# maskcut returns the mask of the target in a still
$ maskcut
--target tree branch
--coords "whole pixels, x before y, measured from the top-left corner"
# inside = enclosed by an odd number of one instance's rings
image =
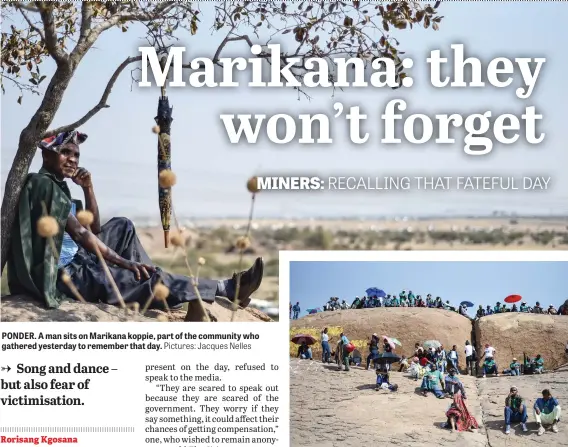
[[[17,8],[26,10],[30,12],[39,12],[39,9],[36,7],[26,2],[21,2],[17,1],[19,2],[13,2],[12,4]]]
[[[91,28],[93,9],[92,4],[88,1],[83,1],[81,9],[81,21],[80,36],[80,40],[86,38]]]
[[[107,101],[111,93],[113,87],[116,81],[126,66],[138,61],[141,61],[142,57],[140,56],[133,57],[130,57],[124,60],[118,67],[110,78],[104,91],[98,103],[81,118],[73,123],[48,131],[44,134],[43,138],[45,138],[56,135],[62,132],[74,130],[85,124],[88,121],[102,109],[110,107],[107,103]]]
[[[62,48],[58,47],[56,24],[55,26],[53,12],[53,8],[50,4],[46,5],[41,2],[36,2],[36,6],[39,8],[39,12],[41,16],[44,27],[44,42],[49,53],[59,66],[68,62],[68,56]]]
[[[45,36],[42,30],[40,29],[35,25],[33,23],[26,12],[24,8],[20,5],[16,5],[16,7],[24,18],[32,30],[36,31],[43,41],[45,41]]]
[[[244,35],[235,37],[230,37],[227,35],[223,41],[221,43],[217,49],[213,58],[212,61],[216,65],[218,61],[221,53],[225,46],[230,42],[245,40],[250,47],[254,46],[248,35]]]

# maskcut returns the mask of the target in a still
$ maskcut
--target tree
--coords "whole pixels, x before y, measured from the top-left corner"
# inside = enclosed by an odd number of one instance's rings
[[[56,129],[49,129],[59,108],[66,90],[84,56],[88,53],[102,33],[117,27],[126,33],[130,27],[137,24],[145,26],[149,43],[161,52],[166,52],[179,34],[194,36],[203,25],[199,3],[165,1],[157,2],[131,0],[116,2],[86,1],[79,3],[58,1],[2,2],[2,14],[6,17],[18,17],[24,25],[18,28],[14,25],[2,32],[1,69],[0,75],[3,91],[7,83],[20,91],[19,104],[26,92],[40,94],[39,86],[47,83],[42,102],[20,135],[17,152],[6,181],[1,212],[1,267],[4,268],[18,198],[37,147],[42,138],[79,127],[106,107],[114,84],[125,68],[141,60],[140,55],[128,55],[108,80],[98,103],[74,122]],[[290,57],[305,59],[312,58],[358,57],[368,62],[378,57],[388,57],[397,63],[399,80],[405,76],[401,64],[399,42],[388,34],[391,28],[404,29],[417,25],[437,29],[442,17],[435,15],[440,2],[433,6],[407,1],[379,4],[372,2],[348,1],[308,1],[300,2],[260,1],[229,1],[215,2],[211,26],[214,33],[221,33],[222,41],[211,58],[217,65],[225,48],[232,42],[243,41],[250,46],[261,41],[261,34],[267,42],[285,41],[293,44],[293,51],[282,55],[283,63]],[[56,70],[49,80],[40,70],[42,63],[49,58],[56,62]],[[303,65],[292,70],[297,77],[305,73]],[[267,58],[266,52],[257,56]]]

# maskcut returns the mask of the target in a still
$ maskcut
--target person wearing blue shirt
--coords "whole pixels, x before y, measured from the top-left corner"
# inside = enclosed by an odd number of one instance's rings
[[[542,391],[542,398],[537,399],[534,405],[534,416],[538,426],[538,436],[544,435],[545,431],[543,425],[551,425],[551,428],[554,433],[558,433],[558,423],[561,413],[561,408],[557,399],[553,398],[548,388]]]

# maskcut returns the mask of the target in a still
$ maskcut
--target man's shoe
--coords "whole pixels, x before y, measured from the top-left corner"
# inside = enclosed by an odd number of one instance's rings
[[[505,434],[508,434],[506,435],[510,434],[510,425],[506,425],[505,432]]]
[[[246,308],[250,303],[252,294],[259,288],[263,278],[264,264],[262,257],[258,257],[251,268],[238,274],[236,272],[232,278],[234,282],[235,292],[236,294],[237,286],[237,281],[240,277],[239,283],[238,300],[239,307]]]
[[[554,422],[552,425],[552,430],[554,433],[558,433],[558,429],[557,422]]]
[[[539,425],[538,432],[538,436],[540,436],[544,434],[545,432],[545,430],[543,426],[541,425]]]
[[[528,430],[525,423],[522,423],[521,428],[522,426],[522,431],[525,432],[529,431]]]

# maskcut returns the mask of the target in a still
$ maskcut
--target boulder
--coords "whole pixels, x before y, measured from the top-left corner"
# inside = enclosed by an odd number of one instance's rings
[[[550,370],[568,362],[565,352],[565,346],[568,341],[568,317],[525,313],[504,313],[483,317],[475,323],[475,330],[479,354],[482,355],[484,346],[487,342],[496,349],[495,359],[500,370],[507,369],[514,356],[522,363],[524,353],[532,357],[541,354],[544,359],[546,369]]]
[[[164,312],[150,310],[143,316],[130,311],[126,312],[117,307],[104,304],[85,304],[71,301],[62,303],[58,309],[46,309],[37,305],[33,299],[22,295],[3,296],[0,300],[0,321],[7,322],[47,322],[54,321],[77,322],[109,322],[128,321],[157,322],[160,315],[166,315],[169,321],[184,321],[186,311],[172,311],[169,315]],[[231,321],[232,315],[232,303],[224,298],[218,298],[214,304],[204,304],[212,321],[223,322]],[[269,317],[256,309],[244,308],[238,308],[234,321],[246,322],[265,321],[274,321]]]
[[[318,341],[312,348],[315,358],[321,358],[320,332],[327,326],[332,351],[338,340],[340,332],[344,332],[347,337],[360,351],[365,361],[368,352],[367,343],[373,333],[397,338],[402,344],[402,348],[397,347],[395,351],[398,355],[404,354],[408,357],[414,353],[414,346],[416,342],[422,343],[427,340],[439,340],[447,351],[455,344],[458,349],[460,367],[465,368],[464,344],[467,339],[471,342],[472,330],[471,320],[454,312],[446,310],[426,308],[392,308],[352,309],[318,313],[306,316],[291,322],[290,338],[296,334],[305,333],[314,336]],[[298,346],[290,341],[290,355],[296,358]]]

